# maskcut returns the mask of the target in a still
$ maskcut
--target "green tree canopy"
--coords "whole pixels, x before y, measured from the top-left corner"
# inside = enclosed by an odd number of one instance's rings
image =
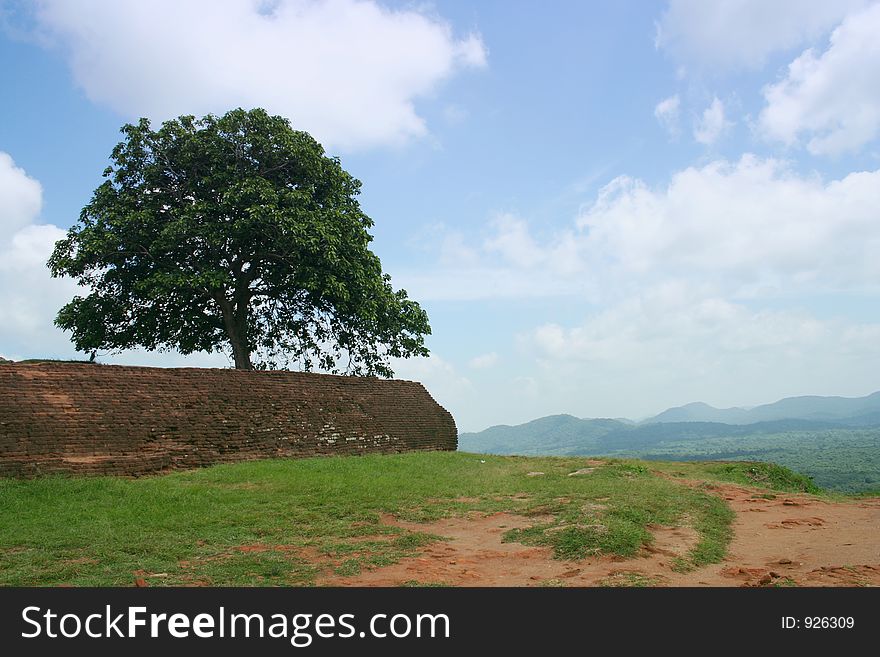
[[[120,129],[126,138],[114,148],[105,178],[65,238],[57,243],[48,264],[53,276],[71,276],[90,289],[88,296],[77,296],[60,310],[54,323],[71,333],[76,349],[84,351],[143,347],[151,350],[228,351],[238,369],[292,367],[342,373],[393,376],[389,358],[427,355],[423,336],[431,332],[425,311],[402,290],[395,291],[370,247],[372,222],[356,201],[361,185],[307,133],[293,130],[286,119],[258,110],[235,109],[220,117],[183,116],[154,131],[146,118]]]

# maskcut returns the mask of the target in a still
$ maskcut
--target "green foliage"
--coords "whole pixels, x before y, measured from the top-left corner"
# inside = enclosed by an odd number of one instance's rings
[[[559,558],[570,559],[598,553],[634,556],[651,537],[647,524],[688,524],[696,530],[714,559],[721,559],[728,539],[729,518],[718,510],[727,508],[722,499],[649,472],[642,463],[611,462],[584,476],[567,476],[583,466],[583,459],[490,457],[461,453],[410,453],[398,455],[255,461],[141,479],[48,477],[31,480],[0,480],[0,585],[130,585],[136,577],[145,577],[151,585],[298,585],[314,583],[323,572],[351,575],[418,554],[424,546],[440,537],[379,522],[381,513],[422,520],[472,513],[505,511],[534,519],[534,526],[508,538],[552,546]],[[535,469],[546,473],[541,477],[525,476]],[[700,559],[696,551],[688,560]]]
[[[174,349],[184,352],[230,350],[238,368],[291,366],[337,372],[391,376],[389,358],[427,354],[422,337],[430,332],[426,313],[401,290],[395,291],[369,246],[371,221],[356,201],[361,185],[307,133],[293,130],[286,119],[258,110],[236,109],[220,117],[181,117],[153,130],[146,118],[122,128],[125,139],[113,149],[111,167],[65,239],[58,242],[48,264],[54,276],[72,276],[92,291],[76,297],[59,311],[55,324],[71,332],[76,348],[82,351],[131,348]]]

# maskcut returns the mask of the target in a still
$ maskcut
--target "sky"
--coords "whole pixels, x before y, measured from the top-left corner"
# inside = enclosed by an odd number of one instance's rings
[[[50,278],[45,260],[92,196],[124,123],[263,107],[313,135],[362,183],[361,207],[375,221],[373,248],[393,282],[429,312],[431,357],[394,362],[396,377],[421,381],[466,432],[553,414],[640,419],[685,402],[702,401],[719,407],[755,405],[801,394],[860,396],[880,389],[880,2],[864,0],[694,0],[597,2],[305,0],[158,0],[120,3],[112,0],[0,0],[0,357],[82,358],[52,321],[59,308],[79,292],[73,280]],[[227,355],[128,352],[99,355],[99,362],[161,366],[230,367]]]

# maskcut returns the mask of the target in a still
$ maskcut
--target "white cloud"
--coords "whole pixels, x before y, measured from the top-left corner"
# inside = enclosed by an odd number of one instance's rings
[[[581,327],[566,329],[555,324],[545,324],[534,331],[534,339],[542,354],[554,360],[572,358],[583,361],[613,363],[623,366],[634,366],[648,358],[656,365],[661,364],[671,367],[678,363],[685,365],[706,349],[741,355],[754,350],[778,348],[799,344],[808,349],[819,337],[830,338],[817,320],[787,312],[750,311],[744,306],[707,293],[698,286],[679,280],[648,287],[643,291],[600,312]]]
[[[721,100],[714,96],[712,103],[704,111],[700,119],[694,127],[694,139],[700,143],[707,145],[711,145],[715,143],[730,126],[732,123],[726,120],[724,106]]]
[[[876,389],[876,373],[880,360],[880,325],[820,319],[796,310],[775,311],[751,308],[708,293],[705,289],[677,280],[649,287],[589,317],[582,325],[568,328],[554,324],[541,325],[522,339],[541,366],[541,381],[557,403],[564,399],[572,410],[583,414],[648,415],[673,405],[699,400],[722,406],[761,403],[796,394],[864,394]]]
[[[721,286],[727,295],[768,297],[827,291],[880,292],[880,223],[876,209],[880,206],[880,170],[855,172],[835,181],[795,172],[787,162],[748,154],[735,162],[720,160],[676,172],[667,185],[653,189],[641,180],[620,176],[601,189],[595,201],[585,205],[571,227],[537,237],[532,225],[522,217],[502,215],[487,222],[488,234],[482,241],[454,231],[435,238],[437,257],[435,264],[394,271],[394,280],[405,287],[415,299],[432,300],[516,299],[573,295],[595,303],[665,277],[687,277]]]
[[[880,5],[876,4],[858,13],[852,14],[832,33],[828,49],[817,55],[814,50],[807,50],[789,65],[786,77],[777,83],[766,86],[763,92],[767,103],[759,118],[758,127],[766,137],[791,145],[797,143],[802,135],[808,138],[807,147],[813,154],[836,154],[857,150],[880,135]]]
[[[496,233],[485,241],[484,248],[489,253],[497,253],[506,261],[516,266],[528,268],[536,265],[544,259],[545,255],[531,236],[527,223],[522,219],[510,214],[500,214],[490,224]]]
[[[472,369],[487,369],[496,365],[500,359],[496,352],[490,352],[488,353],[479,355],[471,359],[468,364]]]
[[[761,66],[770,54],[798,47],[825,34],[841,21],[849,12],[865,5],[866,0],[734,0],[672,0],[657,25],[656,46],[668,51],[694,68],[756,68]]]
[[[19,229],[28,225],[39,215],[42,204],[42,189],[39,182],[27,176],[23,169],[16,166],[11,156],[4,152],[0,151],[0,198],[2,202],[0,206],[0,239],[5,235],[12,235]]]
[[[440,245],[440,256],[441,262],[451,265],[458,265],[464,263],[473,265],[479,262],[479,250],[473,245],[468,243],[464,237],[460,232],[443,230]]]
[[[492,299],[504,299],[509,300],[569,296],[579,293],[590,281],[578,281],[570,277],[560,278],[557,272],[545,271],[523,270],[500,264],[491,264],[461,268],[457,267],[433,266],[427,265],[416,268],[403,268],[392,273],[395,284],[407,290],[410,296],[420,301],[474,301]]]
[[[671,137],[677,137],[680,131],[679,122],[680,99],[677,94],[664,99],[655,106],[654,113],[655,117],[666,130]]]
[[[393,272],[395,284],[400,284],[415,298],[425,300],[473,300],[493,298],[523,298],[568,295],[589,290],[594,283],[584,275],[586,264],[583,259],[583,237],[572,227],[538,239],[525,219],[509,213],[501,213],[488,220],[484,237],[469,236],[441,225],[435,226],[427,232],[430,239],[429,249],[436,251],[436,264],[422,263],[416,268],[403,269]]]
[[[0,151],[0,306],[3,310],[3,319],[0,323],[0,349],[5,357],[17,358],[47,355],[70,354],[69,342],[52,324],[55,311],[70,297],[75,286],[69,281],[52,280],[45,263],[56,241],[64,236],[64,231],[54,226],[37,223],[42,205],[42,189],[39,182],[28,176],[24,170],[16,166],[11,156]]]
[[[827,292],[880,293],[880,220],[880,170],[853,172],[839,179],[825,180],[817,174],[798,174],[788,162],[748,154],[733,162],[721,159],[674,173],[666,185],[652,188],[640,180],[622,176],[606,184],[569,227],[537,234],[533,223],[512,214],[489,220],[483,240],[454,231],[434,236],[435,261],[427,258],[416,268],[394,270],[394,280],[419,300],[521,299],[547,297],[576,297],[591,303],[602,303],[646,284],[673,277],[704,281],[735,297],[779,297]]]
[[[423,384],[435,400],[454,415],[459,430],[474,430],[474,418],[480,416],[480,410],[471,403],[474,395],[474,386],[468,378],[459,374],[455,366],[434,351],[430,356],[406,359],[392,359],[391,366],[394,371],[396,379],[417,381]]]
[[[68,338],[52,325],[56,311],[74,295],[76,287],[70,280],[59,281],[51,278],[46,267],[46,262],[56,241],[64,236],[65,232],[52,225],[31,225],[20,229],[9,239],[0,239],[0,305],[3,309],[3,320],[0,324],[0,348],[8,358],[72,356],[73,350]]]
[[[784,162],[747,155],[735,163],[719,160],[698,168],[691,167],[675,174],[666,188],[653,190],[640,181],[620,176],[603,189],[595,203],[585,209],[577,224],[588,233],[588,253],[610,257],[610,264],[624,274],[689,276],[723,283],[731,292],[764,286],[778,291],[795,287],[876,288],[880,278],[880,223],[876,214],[880,203],[880,171],[852,173],[839,180],[824,182],[820,177],[796,175]]]
[[[129,118],[144,116],[163,120],[183,114],[221,113],[236,106],[259,106],[290,118],[294,127],[307,130],[328,146],[350,149],[400,143],[427,133],[425,122],[416,111],[414,100],[432,94],[440,83],[462,69],[486,66],[486,50],[478,34],[456,38],[449,24],[435,15],[413,9],[389,9],[372,0],[188,0],[157,0],[141,2],[41,0],[36,14],[43,33],[40,40],[62,46],[75,79],[92,101],[108,106]]]

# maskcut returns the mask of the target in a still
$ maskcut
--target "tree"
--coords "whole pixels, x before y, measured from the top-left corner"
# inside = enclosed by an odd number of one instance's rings
[[[87,296],[77,296],[60,310],[54,324],[70,332],[77,350],[115,350],[141,346],[150,350],[231,351],[236,368],[316,367],[335,373],[393,376],[388,359],[428,354],[423,337],[431,332],[425,311],[402,290],[395,291],[369,246],[371,221],[356,201],[361,185],[307,133],[293,130],[286,119],[258,110],[235,109],[218,118],[185,116],[166,122],[155,132],[146,118],[120,129],[126,138],[114,148],[105,177],[65,238],[57,242],[48,264],[53,276],[71,276],[92,290]]]

